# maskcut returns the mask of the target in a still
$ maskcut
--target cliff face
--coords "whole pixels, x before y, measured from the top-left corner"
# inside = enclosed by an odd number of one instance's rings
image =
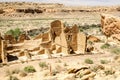
[[[34,14],[38,14],[38,15],[42,13],[51,13],[62,12],[60,13],[64,12],[68,13],[79,12],[108,12],[115,11],[119,11],[119,7],[115,6],[108,7],[102,6],[96,6],[92,7],[88,6],[90,7],[85,6],[73,7],[64,6],[63,4],[56,4],[58,3],[54,4],[50,3],[49,4],[45,3],[47,4],[39,3],[29,3],[21,2],[23,3],[15,2],[7,2],[3,3],[0,3],[0,12],[1,16],[8,16],[13,15],[12,17],[15,15],[22,15],[18,17],[20,17],[25,14],[28,14],[28,16],[30,16],[29,14]]]

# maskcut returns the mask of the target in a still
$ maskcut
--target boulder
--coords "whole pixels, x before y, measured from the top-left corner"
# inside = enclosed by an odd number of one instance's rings
[[[113,16],[111,15],[105,14],[101,14],[101,22],[102,32],[108,37],[109,37],[116,34],[120,34],[120,18],[118,17]],[[117,40],[118,39],[120,38],[116,36]]]
[[[89,79],[94,80],[93,78],[94,78],[96,74],[93,72],[89,74],[82,77],[81,80],[91,80]]]
[[[64,75],[62,79],[59,80],[75,80],[75,74],[67,74],[65,75]]]
[[[116,40],[120,41],[120,34],[116,34],[112,35],[113,40],[114,39],[118,39]]]
[[[87,41],[95,42],[99,42],[100,40],[100,39],[92,35],[90,35],[87,37]]]

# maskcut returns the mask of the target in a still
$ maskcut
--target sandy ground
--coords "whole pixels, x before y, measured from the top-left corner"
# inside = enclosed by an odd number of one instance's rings
[[[23,63],[8,65],[5,66],[0,68],[0,80],[6,80],[8,76],[6,76],[7,73],[6,72],[7,70],[11,70],[18,69],[23,70],[24,67],[28,65],[30,65],[34,66],[37,71],[37,72],[31,74],[27,74],[29,75],[25,77],[19,77],[21,76],[17,75],[19,78],[21,80],[44,80],[43,73],[47,70],[42,70],[39,66],[40,61],[41,62],[45,62],[49,64],[50,65],[51,65],[52,70],[57,70],[56,66],[60,66],[61,70],[60,68],[61,72],[62,72],[62,69],[66,69],[66,70],[70,68],[79,68],[83,66],[91,66],[89,67],[96,65],[100,64],[99,65],[107,66],[106,65],[110,67],[116,68],[116,66],[118,70],[119,66],[116,65],[119,65],[114,62],[114,57],[115,55],[108,53],[102,53],[104,54],[100,54],[84,55],[80,55],[74,56],[62,57],[50,59],[43,59],[35,61],[31,61],[27,63],[28,62]],[[87,64],[83,61],[86,59],[88,58],[92,60],[93,60],[94,64]],[[101,60],[106,60],[111,61],[107,64],[101,64],[100,61]],[[63,73],[58,73],[58,74],[62,74]],[[68,66],[63,65],[65,64]],[[48,70],[49,72],[49,67]],[[97,80],[96,78],[95,80]],[[105,78],[104,80],[106,80]],[[111,80],[113,80],[112,78]],[[42,78],[43,76],[43,79]]]
[[[100,46],[105,43],[99,43],[94,45],[96,46],[94,47],[98,48],[98,52],[94,53],[95,54],[75,55],[70,55],[66,57],[64,56],[59,57],[50,59],[45,59],[44,56],[41,55],[32,57],[37,59],[39,60],[35,60],[26,62],[21,61],[17,60],[12,62],[17,62],[18,61],[20,63],[10,64],[11,62],[10,62],[6,65],[0,67],[0,80],[8,80],[8,79],[10,75],[6,76],[8,70],[12,71],[15,69],[22,70],[22,72],[25,66],[32,65],[36,70],[36,72],[34,73],[27,73],[27,76],[23,77],[20,76],[18,72],[18,74],[12,74],[12,75],[17,77],[21,80],[81,80],[80,78],[70,79],[63,79],[67,74],[68,76],[68,69],[73,68],[82,68],[80,67],[85,66],[90,67],[90,69],[97,65],[101,65],[101,66],[105,67],[105,70],[99,70],[93,73],[97,74],[96,75],[93,80],[120,80],[120,68],[119,70],[120,64],[120,58],[119,56],[119,61],[117,61],[114,59],[116,55],[111,53],[107,50],[100,49]],[[0,17],[2,19],[0,22],[0,31],[2,34],[11,29],[20,28],[24,30],[39,29],[37,28],[44,27],[50,27],[50,23],[54,20],[58,19],[62,21],[63,23],[67,23],[69,25],[78,24],[76,25],[81,25],[90,24],[88,25],[95,24],[100,24],[100,12],[80,12],[76,13],[59,13],[49,14],[49,13],[37,15],[36,14],[29,16],[23,17],[19,19],[17,18],[10,18]],[[105,41],[105,36],[104,38],[103,34],[101,38],[101,34],[102,33],[98,34],[99,33],[97,29],[92,29],[85,32],[89,32],[88,33],[99,37],[100,39]],[[107,75],[106,76],[104,72],[108,67],[110,70],[110,72],[112,68],[115,72],[114,74]],[[40,63],[45,61],[48,66],[48,68],[44,69],[39,66],[39,62]],[[108,14],[112,14],[118,16],[120,16],[120,12],[108,12]],[[89,64],[85,63],[86,58],[87,59],[91,59],[93,62],[93,64]],[[51,70],[52,72],[57,71],[59,72],[54,76],[49,75]],[[102,60],[108,61],[108,63],[104,64],[101,63],[101,59]],[[115,44],[118,45],[120,44]],[[46,78],[48,79],[45,79]]]
[[[78,26],[81,25],[90,24],[88,25],[95,24],[100,24],[100,18],[101,20],[100,15],[102,13],[96,12],[77,12],[75,13],[57,13],[49,14],[49,13],[38,15],[33,15],[30,17],[22,17],[21,19],[19,18],[12,19],[12,17],[8,18],[7,16],[7,18],[3,17],[3,18],[1,17],[3,20],[0,21],[0,32],[4,33],[9,30],[11,29],[18,28],[22,29],[23,30],[28,30],[26,31],[33,29],[37,29],[41,27],[50,27],[50,23],[55,20],[60,20],[64,23],[68,24],[69,25],[77,24]],[[120,14],[119,14],[120,12],[112,12],[108,12],[108,14],[112,14],[118,16],[120,16]]]

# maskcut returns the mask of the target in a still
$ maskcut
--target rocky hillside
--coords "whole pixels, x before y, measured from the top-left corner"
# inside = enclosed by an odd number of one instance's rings
[[[49,13],[56,13],[61,12],[59,13],[63,12],[61,13],[66,12],[66,13],[77,12],[108,12],[115,11],[119,11],[119,7],[117,6],[106,7],[104,6],[99,6],[95,7],[97,6],[92,7],[88,6],[90,7],[86,6],[74,7],[63,6],[65,5],[57,3],[56,4],[50,3],[52,4],[48,3],[43,4],[45,3],[30,3],[20,2],[22,3],[18,2],[3,2],[5,3],[0,3],[0,16],[3,17],[19,17],[30,16],[30,18],[32,14],[33,15],[35,16],[40,14]]]

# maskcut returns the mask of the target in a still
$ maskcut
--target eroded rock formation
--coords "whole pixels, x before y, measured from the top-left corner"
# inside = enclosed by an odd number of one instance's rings
[[[115,35],[119,35],[120,33],[120,18],[118,17],[113,16],[111,15],[105,14],[101,14],[101,24],[103,33],[108,37],[109,37],[114,35],[114,37],[119,40],[119,38],[120,37],[116,36]]]

